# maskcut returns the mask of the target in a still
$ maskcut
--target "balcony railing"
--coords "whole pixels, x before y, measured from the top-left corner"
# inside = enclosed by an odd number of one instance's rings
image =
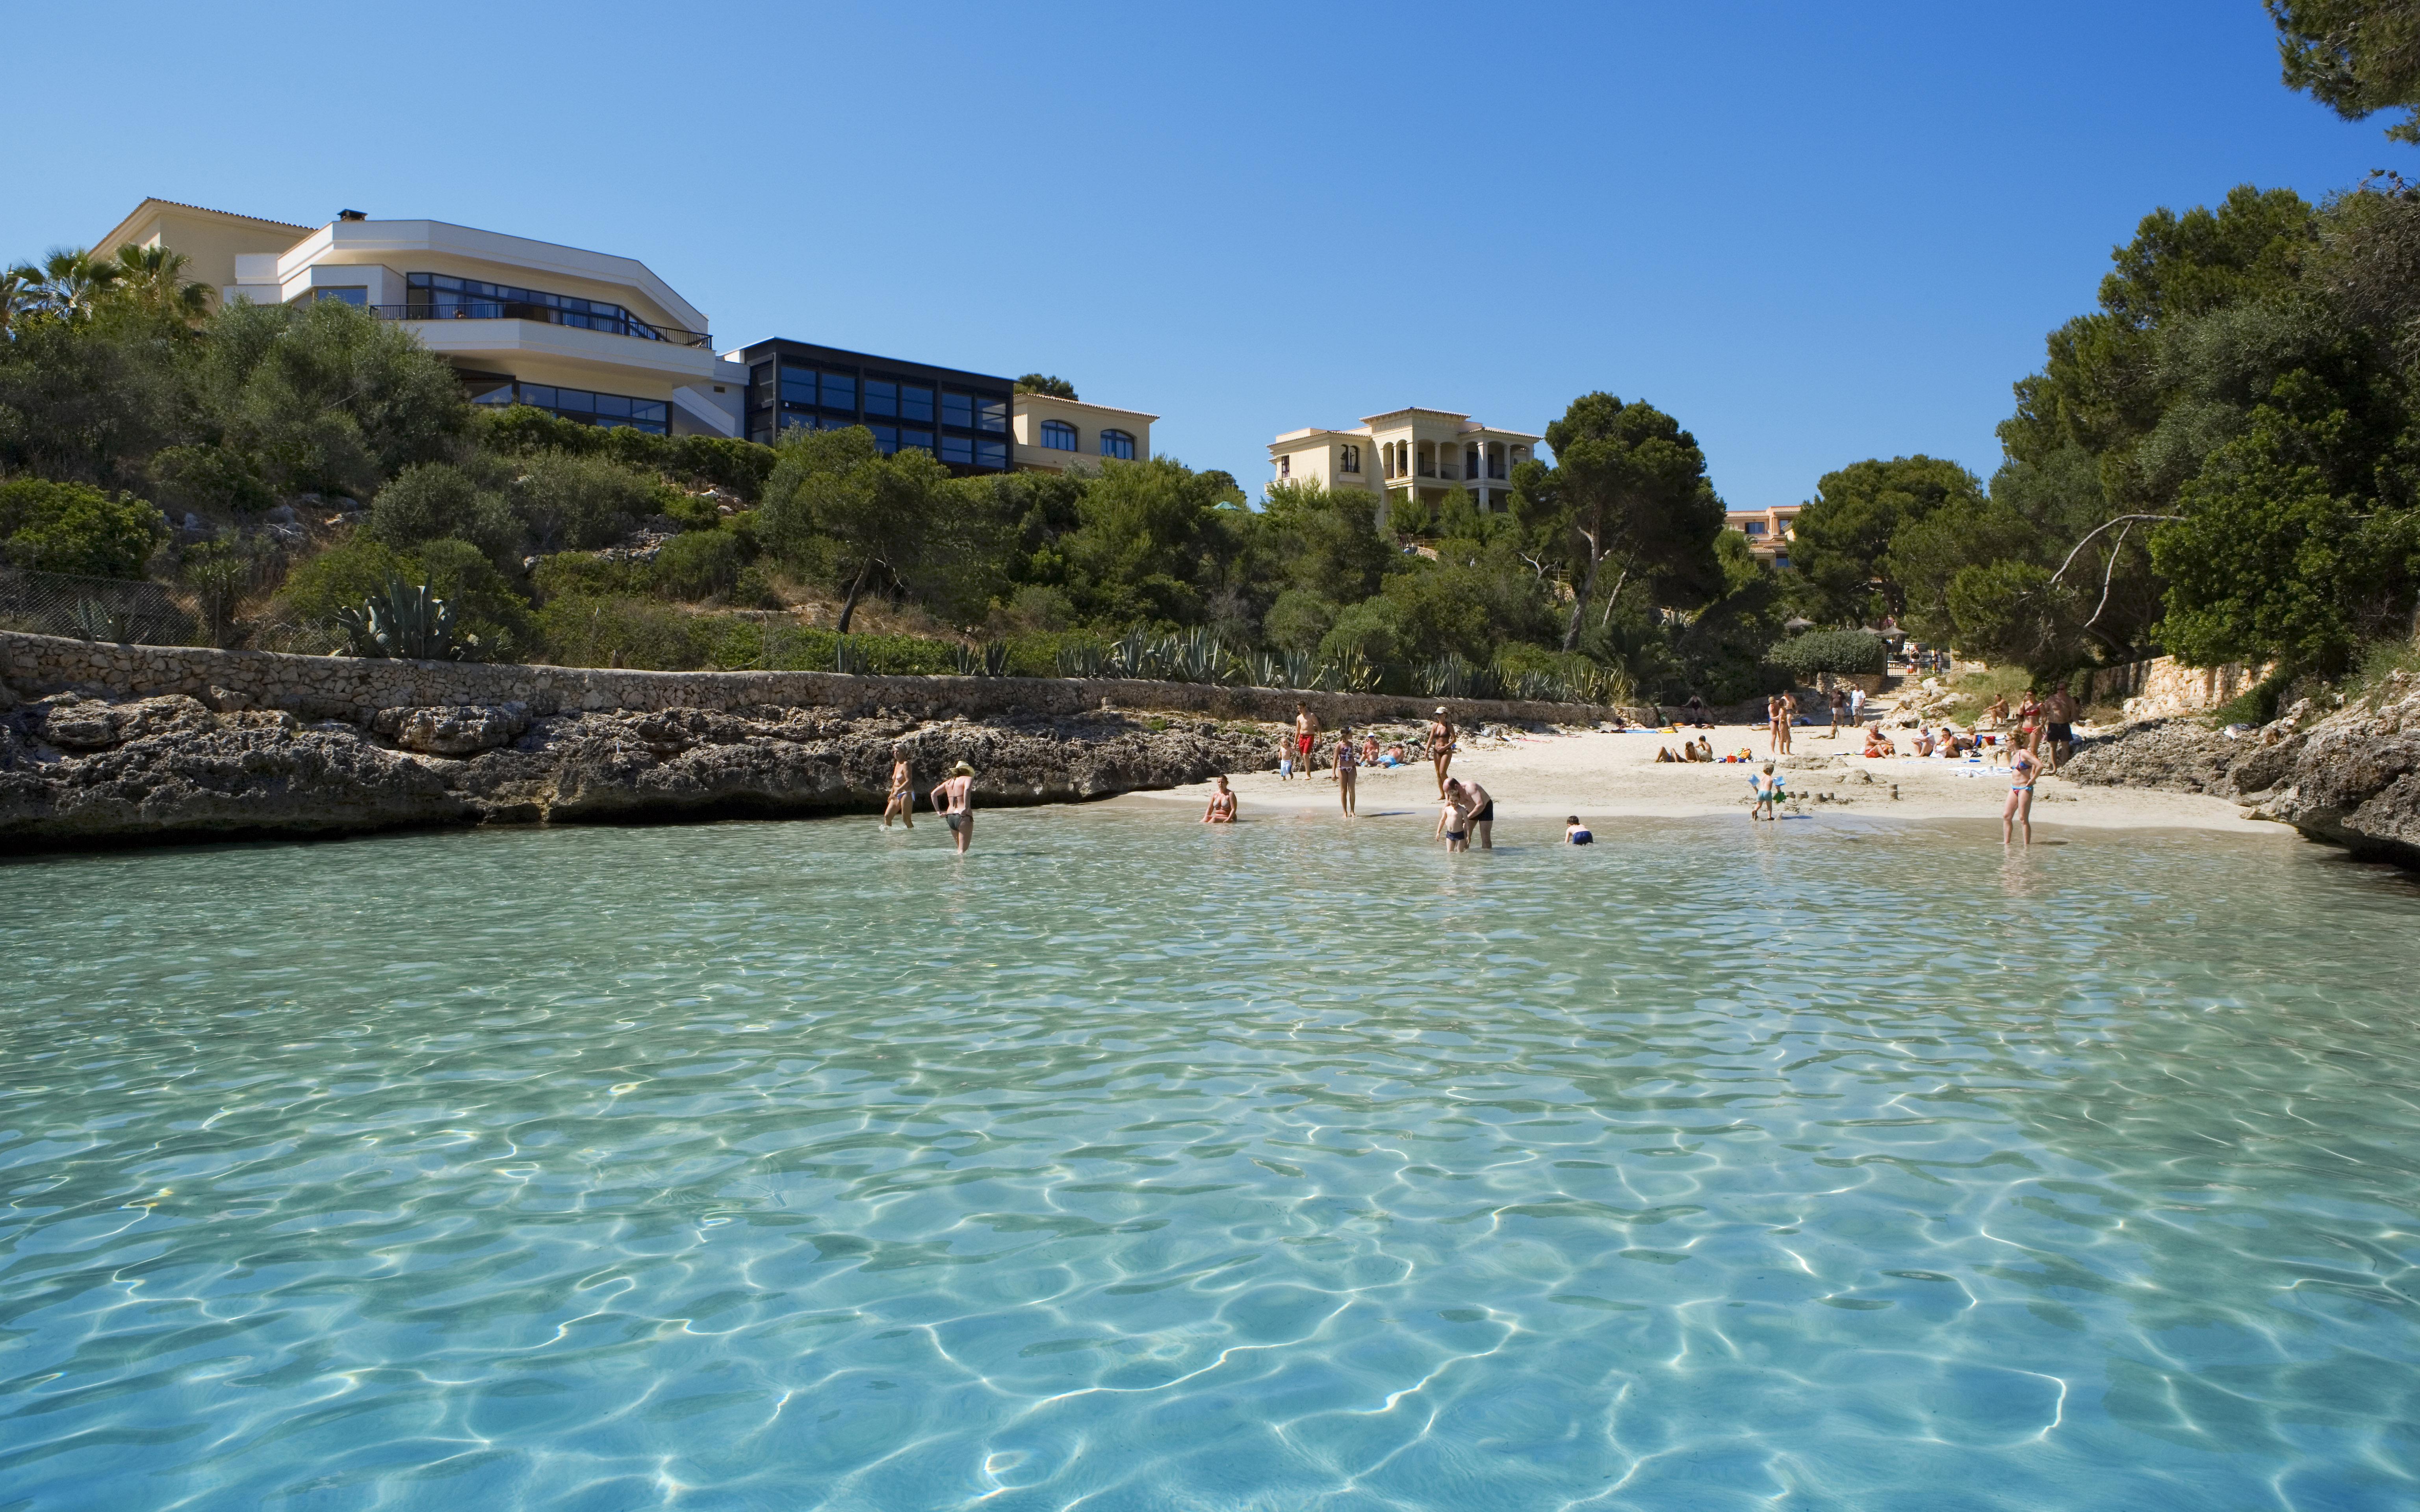
[[[690,347],[710,348],[712,340],[708,333],[653,324],[631,317],[566,311],[546,305],[520,301],[468,301],[442,305],[424,303],[369,305],[368,309],[379,318],[391,320],[435,321],[476,319],[518,319],[562,325]]]

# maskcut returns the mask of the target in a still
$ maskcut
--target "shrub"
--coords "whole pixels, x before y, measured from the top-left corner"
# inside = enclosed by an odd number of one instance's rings
[[[541,551],[599,548],[623,539],[644,519],[662,512],[668,501],[662,487],[613,459],[549,449],[528,456],[511,488],[512,506]]]
[[[737,583],[743,564],[744,549],[737,535],[719,531],[685,532],[663,544],[653,563],[655,579],[661,592],[676,599],[696,600],[729,592]]]
[[[565,594],[596,597],[642,594],[652,587],[650,567],[645,563],[609,560],[583,552],[566,552],[540,558],[531,569],[530,579],[533,591],[541,601]]]
[[[1321,661],[1345,666],[1357,659],[1373,665],[1389,663],[1400,660],[1407,639],[1404,609],[1395,601],[1381,597],[1373,597],[1342,609],[1318,642],[1316,655]]]
[[[1280,594],[1264,618],[1264,630],[1269,643],[1281,650],[1311,652],[1317,647],[1338,617],[1337,606],[1326,598],[1306,589],[1291,588]]]
[[[524,528],[500,493],[482,488],[468,472],[450,463],[427,463],[406,468],[379,493],[367,516],[366,533],[393,550],[407,551],[427,541],[450,537],[470,542],[499,564],[518,559]]]
[[[1838,675],[1868,675],[1883,673],[1887,668],[1887,643],[1880,637],[1865,631],[1812,631],[1777,642],[1767,654],[1766,659],[1803,681],[1823,673]]]
[[[706,666],[721,625],[647,598],[568,594],[551,597],[536,613],[538,634],[544,656],[556,665],[676,671]]]
[[[427,586],[452,608],[457,628],[465,635],[477,635],[487,659],[509,659],[527,653],[536,635],[526,603],[509,581],[475,547],[452,537],[425,543],[408,551],[398,551],[365,533],[358,533],[293,568],[277,596],[275,614],[297,627],[332,636],[339,633],[341,610],[359,610],[368,600],[383,597],[391,581]]]
[[[124,492],[115,498],[85,485],[24,478],[0,485],[0,549],[13,565],[33,570],[91,577],[131,579],[143,577],[145,562],[165,537],[166,527],[157,508]]]

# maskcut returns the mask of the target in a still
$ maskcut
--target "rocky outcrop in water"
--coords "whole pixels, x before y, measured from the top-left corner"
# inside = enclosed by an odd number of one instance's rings
[[[2399,671],[2368,695],[2333,713],[2305,699],[2268,726],[2228,733],[2190,719],[2142,724],[2087,748],[2063,770],[2078,782],[2150,787],[2228,796],[2247,806],[2251,816],[2288,824],[2307,836],[2349,848],[2358,854],[2420,868],[2420,679]]]
[[[896,742],[908,747],[924,789],[959,760],[976,766],[978,806],[1081,800],[1273,764],[1271,731],[1259,724],[1105,712],[1067,717],[929,719],[833,709],[766,707],[745,714],[690,709],[532,715],[520,704],[383,709],[365,723],[301,721],[286,711],[213,708],[182,694],[115,701],[70,692],[21,702],[0,688],[0,847],[23,849],[118,841],[191,840],[250,834],[333,833],[443,825],[607,821],[733,814],[800,814],[879,809]]]

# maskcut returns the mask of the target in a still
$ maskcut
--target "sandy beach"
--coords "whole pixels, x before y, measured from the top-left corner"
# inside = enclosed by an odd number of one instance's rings
[[[1717,754],[1748,748],[1757,754],[1753,764],[1658,764],[1656,751],[1681,743],[1675,734],[1600,732],[1466,738],[1450,775],[1476,779],[1488,790],[1505,820],[1554,820],[1575,813],[1592,824],[1628,817],[1677,818],[1730,815],[1746,825],[1748,780],[1765,759],[1763,728],[1730,726],[1708,733]],[[1867,760],[1853,731],[1828,740],[1821,728],[1796,731],[1792,756],[1776,759],[1793,801],[1783,811],[1790,818],[1917,821],[1997,819],[2009,790],[2006,767],[1910,757]],[[2037,835],[2072,828],[2188,827],[2298,841],[2291,828],[2245,819],[2236,805],[2221,798],[2139,789],[2085,786],[2046,775],[2038,786],[2033,816]],[[1338,811],[1332,775],[1323,769],[1308,779],[1280,779],[1274,771],[1233,775],[1243,816]],[[1362,767],[1357,804],[1365,817],[1414,813],[1430,823],[1435,815],[1435,779],[1425,762],[1396,769]],[[1127,795],[1119,802],[1203,806],[1208,783]]]

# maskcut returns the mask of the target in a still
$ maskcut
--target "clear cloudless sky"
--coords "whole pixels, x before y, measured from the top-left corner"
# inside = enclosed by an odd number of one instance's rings
[[[17,48],[0,114],[10,163],[0,197],[0,258],[97,239],[147,194],[315,225],[351,207],[381,218],[431,218],[640,257],[706,313],[726,348],[774,334],[996,374],[1062,374],[1090,400],[1157,412],[1156,449],[1260,488],[1273,435],[1419,403],[1534,432],[1591,389],[1653,401],[1695,432],[1734,508],[1801,501],[1825,471],[1860,457],[1930,452],[1990,475],[2011,382],[2039,364],[2044,332],[2090,305],[2109,252],[2152,208],[2213,202],[2240,182],[2321,194],[2420,156],[2286,90],[2258,0],[2036,0],[2030,4],[1162,5],[248,5],[215,13],[127,3],[73,14],[6,0],[0,19]]]

